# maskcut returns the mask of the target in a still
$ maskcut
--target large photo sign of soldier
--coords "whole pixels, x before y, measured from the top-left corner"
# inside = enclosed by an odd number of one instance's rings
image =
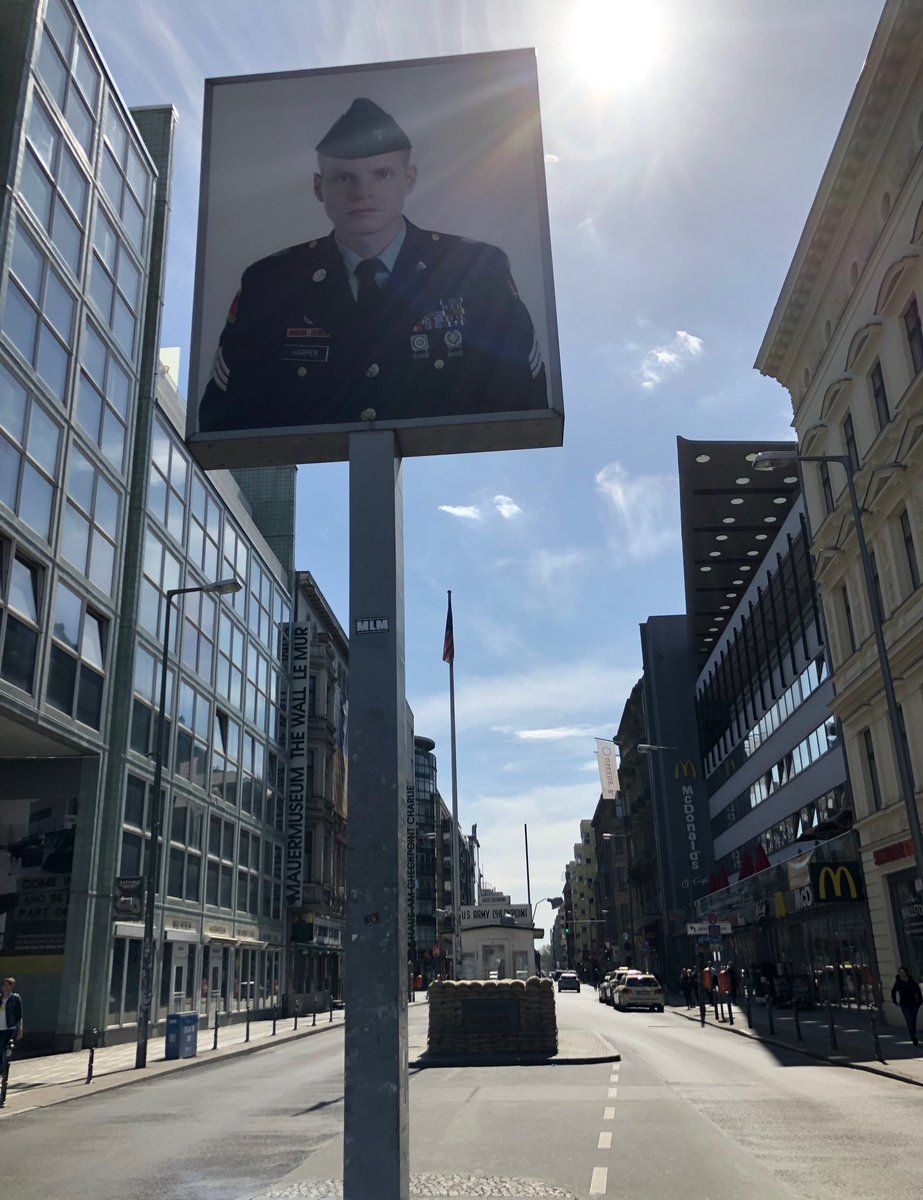
[[[208,81],[187,431],[195,455],[206,468],[333,460],[347,457],[348,433],[363,429],[395,429],[402,455],[561,445],[563,424],[535,59],[530,50],[354,68]]]

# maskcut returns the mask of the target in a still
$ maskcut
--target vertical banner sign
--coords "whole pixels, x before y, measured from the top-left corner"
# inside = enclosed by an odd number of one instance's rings
[[[596,738],[597,760],[603,799],[615,799],[619,789],[619,782],[615,754],[616,747],[612,742]]]
[[[406,851],[407,873],[407,936],[408,962],[417,965],[415,896],[416,866],[416,829],[415,806],[415,787],[409,783],[406,788]]]
[[[291,678],[288,720],[289,740],[289,764],[286,812],[286,847],[285,880],[286,905],[290,908],[299,908],[302,902],[305,803],[307,785],[307,741],[308,685],[310,658],[310,625],[292,624],[290,646]]]

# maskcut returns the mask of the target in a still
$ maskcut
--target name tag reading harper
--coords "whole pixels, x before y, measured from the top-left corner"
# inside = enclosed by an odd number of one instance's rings
[[[383,633],[389,631],[389,620],[385,617],[377,617],[373,618],[358,618],[355,622],[355,634],[372,633]]]

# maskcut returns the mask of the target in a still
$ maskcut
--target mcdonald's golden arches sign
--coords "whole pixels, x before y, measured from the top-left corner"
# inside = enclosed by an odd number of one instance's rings
[[[839,862],[835,863],[811,863],[810,872],[815,904],[863,899],[864,894],[861,868],[859,862]]]

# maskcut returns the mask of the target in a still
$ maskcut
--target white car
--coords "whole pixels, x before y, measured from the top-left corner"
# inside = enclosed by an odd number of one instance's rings
[[[653,975],[637,974],[626,975],[623,981],[614,990],[614,1006],[623,1011],[632,1008],[644,1008],[654,1011],[662,1012],[664,1007],[664,992],[657,979]]]

